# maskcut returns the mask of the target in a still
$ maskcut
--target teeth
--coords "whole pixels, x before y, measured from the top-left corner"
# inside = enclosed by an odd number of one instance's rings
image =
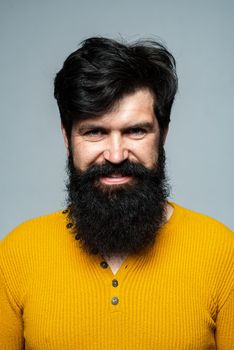
[[[111,174],[110,177],[114,178],[118,178],[123,176],[120,174]]]

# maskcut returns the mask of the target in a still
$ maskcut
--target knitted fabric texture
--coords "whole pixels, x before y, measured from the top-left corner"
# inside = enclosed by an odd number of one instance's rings
[[[22,224],[9,234],[0,244],[0,350],[7,350],[133,350],[234,350],[234,269],[233,265],[234,243],[234,234],[223,225],[214,220],[171,203],[174,208],[173,216],[163,227],[158,234],[154,245],[147,253],[128,257],[115,276],[99,255],[93,256],[86,254],[75,239],[65,213],[59,212],[37,218]]]

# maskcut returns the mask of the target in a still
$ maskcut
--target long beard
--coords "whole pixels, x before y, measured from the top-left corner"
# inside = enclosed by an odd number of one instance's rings
[[[162,225],[165,221],[165,215],[166,199],[169,193],[167,182],[165,175],[165,154],[162,143],[159,146],[159,155],[156,167],[151,170],[146,168],[140,164],[127,161],[117,165],[110,164],[94,165],[84,172],[74,167],[71,155],[68,160],[68,174],[69,178],[67,186],[68,194],[69,219],[73,221],[75,238],[80,240],[81,246],[88,252],[92,254],[99,254],[106,257],[136,254],[145,250],[154,244],[156,235]],[[101,176],[107,176],[115,173],[124,176],[132,176],[133,181],[128,184],[111,186],[100,184],[99,180]]]

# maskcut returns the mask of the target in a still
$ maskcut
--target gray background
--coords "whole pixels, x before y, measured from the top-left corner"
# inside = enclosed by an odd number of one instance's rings
[[[0,198],[1,238],[15,226],[24,220],[62,208],[65,204],[65,163],[66,155],[60,132],[60,123],[57,109],[53,96],[53,81],[55,74],[68,54],[75,50],[81,40],[94,35],[103,35],[116,38],[122,36],[131,41],[140,37],[162,38],[177,59],[179,82],[179,91],[172,113],[172,123],[167,143],[168,167],[172,188],[172,199],[182,205],[209,215],[223,222],[234,229],[233,205],[234,189],[233,185],[234,173],[233,160],[234,108],[233,104],[234,80],[234,2],[226,0],[218,1],[213,0],[173,1],[165,0],[85,1],[25,0],[17,1],[7,0],[0,2],[0,70],[0,91],[1,101],[0,105],[1,127],[0,141],[1,163]]]

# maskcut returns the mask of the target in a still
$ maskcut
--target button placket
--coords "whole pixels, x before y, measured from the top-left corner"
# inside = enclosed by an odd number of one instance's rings
[[[109,310],[111,313],[120,312],[122,308],[122,301],[121,286],[122,282],[121,282],[125,274],[121,273],[121,270],[116,273],[118,274],[114,275],[113,274],[110,267],[108,263],[105,259],[101,258],[103,259],[96,262],[98,262],[98,267],[100,275],[100,276],[103,280],[106,286],[107,290],[109,290],[108,294],[109,296],[107,300],[106,301],[109,306]]]
[[[69,229],[73,227],[73,223],[69,222],[69,223],[65,226]]]
[[[112,296],[111,303],[113,305],[118,305],[119,302],[119,298],[115,296],[113,298]]]
[[[112,291],[111,304],[112,311],[118,311],[119,309],[119,304],[120,302],[118,290],[119,283],[117,279],[113,279],[111,282],[112,287]],[[115,288],[115,292],[114,290]]]
[[[113,279],[112,281],[112,285],[114,288],[118,287],[118,283],[119,285],[118,280],[114,279]]]
[[[103,269],[107,269],[108,267],[108,265],[106,261],[102,261],[100,264],[100,265]]]

